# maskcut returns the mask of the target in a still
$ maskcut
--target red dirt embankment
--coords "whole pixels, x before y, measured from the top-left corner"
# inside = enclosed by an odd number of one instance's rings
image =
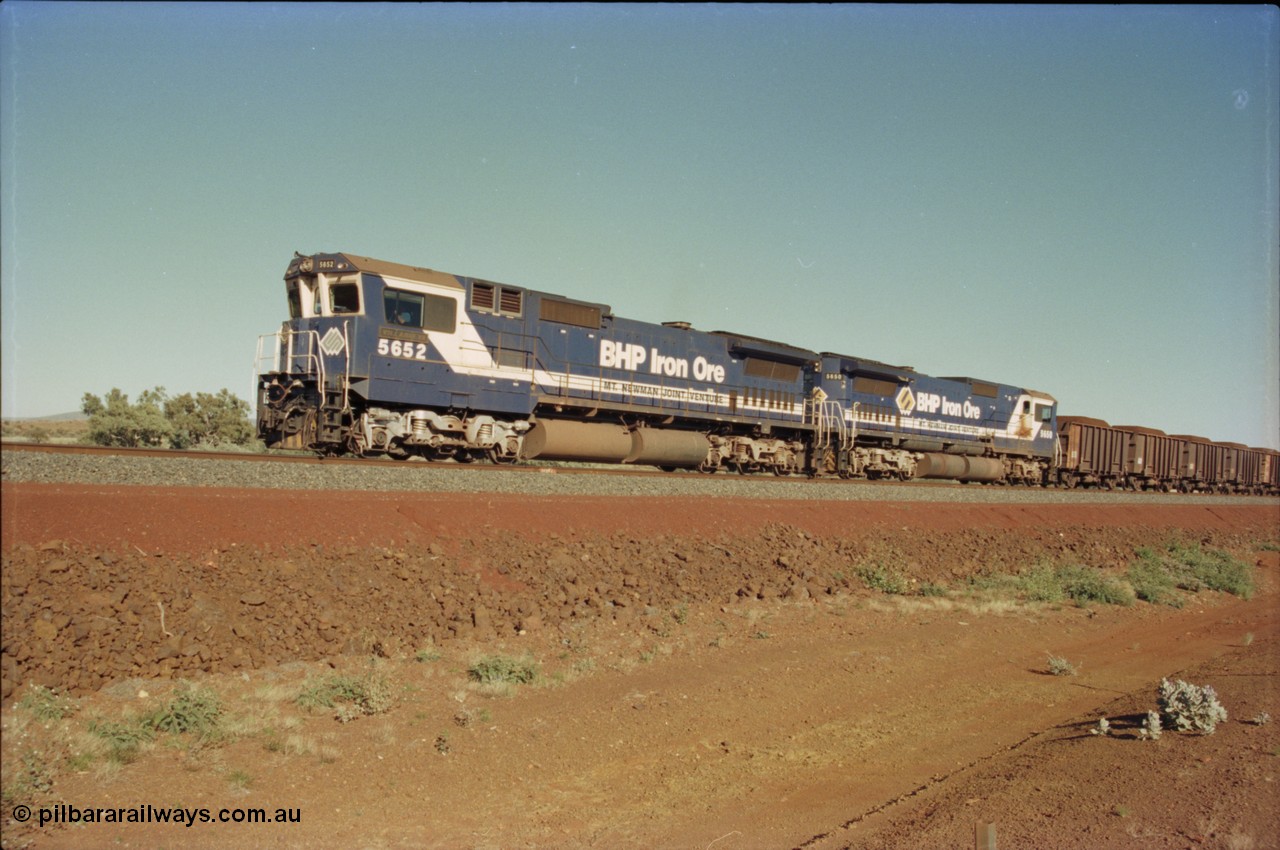
[[[429,495],[9,484],[5,486],[5,612],[13,626],[3,648],[4,698],[28,679],[77,691],[92,690],[115,678],[227,671],[369,650],[377,642],[381,654],[458,637],[490,639],[597,618],[628,622],[648,608],[745,599],[816,599],[862,588],[853,565],[872,562],[899,570],[913,583],[951,584],[983,572],[1016,571],[1044,559],[1120,568],[1132,555],[1136,535],[1156,544],[1172,533],[1228,543],[1269,520],[1269,507],[1034,505],[550,498],[452,494]]]
[[[392,711],[342,726],[324,715],[306,718],[280,749],[251,736],[226,745],[208,762],[161,749],[116,771],[61,774],[48,798],[103,805],[301,806],[303,823],[251,831],[122,824],[18,833],[6,816],[6,838],[52,847],[118,844],[193,846],[675,847],[706,848],[971,847],[975,821],[995,821],[1004,847],[1274,847],[1280,824],[1276,808],[1277,728],[1238,722],[1266,711],[1277,716],[1277,553],[1256,548],[1280,536],[1280,513],[1274,505],[1019,505],[527,497],[4,484],[3,674],[7,713],[18,685],[34,681],[71,689],[92,710],[108,710],[122,680],[141,677],[139,710],[176,676],[201,678],[225,694],[300,686],[299,660],[346,667],[380,655],[404,690]],[[991,604],[965,595],[969,577],[1062,561],[1121,571],[1139,547],[1173,541],[1224,548],[1259,564],[1253,600],[1201,591],[1184,608]],[[1172,674],[1208,677],[1233,715],[1217,735],[1138,742],[1124,719],[1154,706],[1153,683]],[[497,652],[532,656],[554,683],[496,697],[468,685],[466,668],[479,655]],[[868,590],[857,570],[878,565],[902,575],[908,595]],[[1048,652],[1081,665],[1075,678],[1044,675]],[[1122,735],[1105,740],[1086,734],[1099,712],[1111,715]],[[437,663],[404,660],[428,644],[439,649]],[[910,595],[925,586],[946,596]]]

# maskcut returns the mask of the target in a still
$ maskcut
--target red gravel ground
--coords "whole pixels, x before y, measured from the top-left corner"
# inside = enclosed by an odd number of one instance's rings
[[[1032,505],[553,498],[3,484],[4,847],[663,847],[716,848],[973,847],[975,823],[994,823],[1000,847],[1276,847],[1280,826],[1278,726],[1248,721],[1280,713],[1277,615],[1280,513],[1275,505]],[[1138,548],[1174,541],[1225,549],[1257,566],[1252,599],[1201,590],[1182,607],[1025,603],[975,592],[968,579],[1048,563],[1077,563],[1120,576]],[[217,741],[162,735],[125,764],[105,758],[97,728],[163,706],[179,677],[216,691],[228,722]],[[300,809],[300,824],[17,824],[17,806],[84,806]],[[1166,732],[1159,741],[1139,741],[1136,729],[1165,675],[1215,687],[1230,717],[1213,736]],[[378,676],[392,688],[391,708],[341,723],[331,711],[304,711],[293,698],[333,672]],[[495,687],[470,680],[468,669],[495,654],[537,664],[536,682]],[[23,700],[37,683],[73,694],[79,708],[65,720],[41,722]],[[906,582],[891,594],[869,589],[857,573],[878,567]],[[1077,676],[1048,675],[1048,655],[1070,659]],[[1114,735],[1089,735],[1100,716],[1111,718]]]

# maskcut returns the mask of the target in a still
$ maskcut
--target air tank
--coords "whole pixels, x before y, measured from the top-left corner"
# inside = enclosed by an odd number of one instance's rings
[[[952,479],[960,481],[996,481],[1004,478],[1004,467],[1002,462],[996,459],[934,453],[925,453],[917,462],[915,477],[925,479]]]
[[[538,420],[523,439],[522,459],[558,460],[607,463],[620,463],[632,452],[633,442],[630,432],[621,424],[588,423],[562,420]]]
[[[650,428],[639,428],[632,432],[632,451],[623,461],[627,463],[645,464],[663,467],[697,467],[707,460],[710,444],[706,436],[701,433]]]

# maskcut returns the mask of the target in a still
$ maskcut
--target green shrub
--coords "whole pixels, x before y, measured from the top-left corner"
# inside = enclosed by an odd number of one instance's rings
[[[897,568],[886,566],[879,560],[857,567],[857,574],[869,589],[876,590],[884,593],[898,595],[907,593],[909,586],[908,578]]]
[[[1134,601],[1134,594],[1132,589],[1098,570],[1076,565],[1065,565],[1058,568],[1055,573],[1065,595],[1082,606],[1092,602],[1119,605],[1131,605]]]
[[[1227,721],[1227,712],[1219,702],[1212,686],[1196,686],[1181,680],[1171,681],[1163,679],[1159,688],[1159,705],[1161,716],[1172,728],[1181,731],[1193,730],[1213,734],[1218,723]]]
[[[107,759],[116,764],[129,764],[136,758],[140,747],[154,739],[154,733],[151,727],[137,722],[96,720],[89,724],[89,732],[106,743],[108,747]]]
[[[141,446],[188,448],[201,444],[212,445],[226,444],[245,446],[254,440],[254,429],[249,419],[250,406],[224,388],[218,394],[200,393],[170,397],[162,386],[140,393],[137,402],[131,403],[127,395],[115,387],[101,398],[87,392],[82,398],[82,410],[89,418],[89,441],[97,445],[130,447]]]
[[[472,680],[485,684],[526,684],[534,682],[538,676],[538,666],[530,659],[519,659],[503,656],[489,656],[474,663],[468,670],[468,675]]]
[[[388,711],[395,701],[391,683],[381,674],[371,669],[362,676],[335,674],[305,684],[295,701],[300,706],[307,709],[333,709],[338,720],[346,722],[362,715],[373,715]]]
[[[1158,554],[1147,548],[1137,550],[1138,560],[1130,566],[1127,575],[1137,597],[1148,602],[1176,607],[1182,607],[1185,601],[1183,595],[1177,591],[1177,582]]]
[[[182,683],[168,704],[145,716],[142,721],[144,725],[157,731],[181,734],[190,732],[202,738],[216,737],[219,730],[219,722],[223,710],[219,697],[211,690],[194,687],[187,683]]]
[[[1134,600],[1134,592],[1128,585],[1096,569],[1075,565],[1054,566],[1043,562],[1018,575],[995,575],[970,578],[970,586],[979,590],[993,591],[998,594],[1012,594],[1025,601],[1056,603],[1069,599],[1082,606],[1095,601],[1107,604],[1130,605]]]
[[[207,393],[185,394],[163,400],[163,413],[172,426],[171,445],[175,448],[187,448],[198,445],[211,446],[226,444],[241,446],[249,444],[254,438],[254,429],[249,420],[250,409],[248,403],[223,388],[217,395]]]
[[[1077,667],[1064,657],[1055,656],[1051,654],[1048,657],[1048,670],[1050,674],[1057,676],[1076,676],[1078,671]]]
[[[48,792],[54,786],[55,770],[39,752],[29,749],[21,757],[21,766],[12,771],[2,793],[3,800],[7,804],[30,799],[39,792]]]
[[[1222,550],[1200,548],[1199,544],[1187,545],[1172,543],[1162,554],[1146,547],[1137,550],[1138,560],[1130,567],[1129,577],[1139,597],[1155,603],[1179,607],[1183,601],[1182,595],[1176,592],[1175,588],[1193,592],[1206,589],[1230,593],[1249,600],[1254,592],[1253,569]]]
[[[103,399],[86,392],[82,399],[82,410],[89,418],[89,438],[92,443],[105,446],[132,447],[159,447],[164,445],[173,434],[172,424],[166,419],[162,407],[166,396],[162,387],[142,392],[137,403],[130,403],[126,394],[114,387]]]
[[[41,722],[60,720],[74,713],[78,707],[77,701],[70,697],[59,695],[55,690],[39,685],[31,685],[18,703],[18,707],[26,711]]]
[[[1168,556],[1186,584],[1180,582],[1178,586],[1193,590],[1203,588],[1230,593],[1246,599],[1251,598],[1254,588],[1252,569],[1249,565],[1237,560],[1224,551],[1214,549],[1204,550],[1197,544],[1190,546],[1174,544],[1168,548]]]
[[[1057,571],[1050,565],[1041,563],[1028,572],[1016,578],[1016,586],[1022,596],[1029,601],[1050,602],[1061,602],[1066,598],[1066,594]]]

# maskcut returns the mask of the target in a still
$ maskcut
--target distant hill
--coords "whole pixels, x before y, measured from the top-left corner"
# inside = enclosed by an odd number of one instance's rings
[[[12,418],[5,418],[0,426],[0,434],[5,440],[60,443],[77,442],[86,437],[89,431],[89,418],[82,413],[67,413],[48,417]]]
[[[17,418],[11,417],[4,417],[5,421],[18,422],[62,422],[87,420],[89,417],[81,411],[75,411],[66,413],[45,416]]]

